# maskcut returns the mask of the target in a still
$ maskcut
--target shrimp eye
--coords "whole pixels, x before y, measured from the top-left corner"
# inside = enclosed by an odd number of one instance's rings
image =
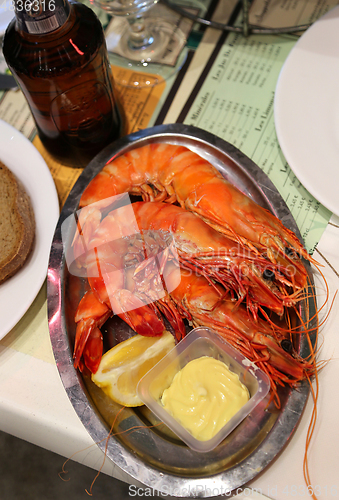
[[[300,254],[293,249],[289,247],[285,247],[285,253],[287,256],[301,258]]]
[[[267,268],[263,271],[262,277],[266,280],[273,281],[275,279],[275,275],[273,271]]]
[[[280,344],[281,348],[286,352],[290,354],[293,352],[293,347],[292,342],[288,339],[283,339]]]

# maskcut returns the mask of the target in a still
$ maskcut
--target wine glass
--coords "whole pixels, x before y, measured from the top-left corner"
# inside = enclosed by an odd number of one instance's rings
[[[95,4],[109,14],[117,18],[119,30],[110,34],[108,38],[108,47],[111,55],[113,50],[118,65],[134,71],[127,77],[123,71],[114,76],[117,84],[136,87],[151,86],[162,82],[177,72],[183,64],[184,59],[182,50],[186,41],[185,36],[179,28],[166,19],[149,15],[147,11],[156,4],[159,0],[94,0]],[[140,72],[152,74],[152,78],[143,78]],[[172,54],[176,54],[173,59]],[[125,21],[120,18],[125,18]]]

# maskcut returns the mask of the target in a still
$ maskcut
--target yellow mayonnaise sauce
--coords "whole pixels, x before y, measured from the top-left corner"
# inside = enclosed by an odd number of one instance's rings
[[[248,389],[240,381],[238,375],[230,371],[223,362],[208,356],[204,356],[191,361],[181,370],[175,376],[171,384],[163,393],[161,401],[165,410],[170,414],[197,439],[203,441],[211,439],[239,410],[249,399]]]

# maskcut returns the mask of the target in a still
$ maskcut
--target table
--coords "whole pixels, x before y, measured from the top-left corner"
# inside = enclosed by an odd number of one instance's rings
[[[90,437],[78,418],[65,393],[55,363],[50,343],[47,318],[46,282],[27,313],[0,343],[0,429],[9,433],[96,469],[102,467],[102,471],[141,489],[138,493],[145,493],[144,487],[104,458],[103,454]],[[329,360],[319,375],[319,390],[318,413],[314,436],[309,449],[309,462],[312,482],[319,500],[331,499],[339,496],[338,468],[339,458],[339,434],[337,419],[339,409],[336,373],[338,369],[339,345],[337,334],[339,323],[339,315],[336,298],[329,315],[321,329],[319,358]],[[289,443],[275,461],[256,478],[237,492],[244,497],[248,496],[251,488],[276,500],[283,500],[298,497],[307,498],[308,494],[303,477],[302,466],[306,436],[313,405],[310,398],[299,426]],[[174,97],[167,113],[161,112],[161,121],[168,123],[190,119],[190,111],[184,115],[182,111],[199,81],[220,37],[220,32],[207,30]],[[323,267],[322,271],[329,287],[331,300],[321,315],[325,317],[339,284],[339,256],[337,251],[339,238],[339,218],[329,214],[329,221],[316,246],[314,256]],[[324,288],[321,279],[315,275],[320,304],[324,296]],[[223,5],[220,12],[229,17]]]

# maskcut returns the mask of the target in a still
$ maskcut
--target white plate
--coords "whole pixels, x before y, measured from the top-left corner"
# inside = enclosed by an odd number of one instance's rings
[[[339,216],[339,196],[338,192],[339,176],[339,7],[335,7],[308,29],[297,42],[286,60],[279,77],[276,89],[274,108],[275,122],[278,139],[283,153],[292,170],[308,191],[326,207]]]
[[[24,186],[31,199],[35,216],[36,226],[36,232],[33,250],[23,267],[12,277],[0,285],[0,339],[4,337],[15,325],[29,308],[40,289],[46,277],[50,250],[55,228],[59,215],[59,202],[54,182],[50,172],[43,158],[34,146],[18,131],[0,119],[0,160],[14,173]]]
[[[14,13],[12,4],[12,0],[0,0],[0,35],[3,35],[9,23],[14,16]]]

